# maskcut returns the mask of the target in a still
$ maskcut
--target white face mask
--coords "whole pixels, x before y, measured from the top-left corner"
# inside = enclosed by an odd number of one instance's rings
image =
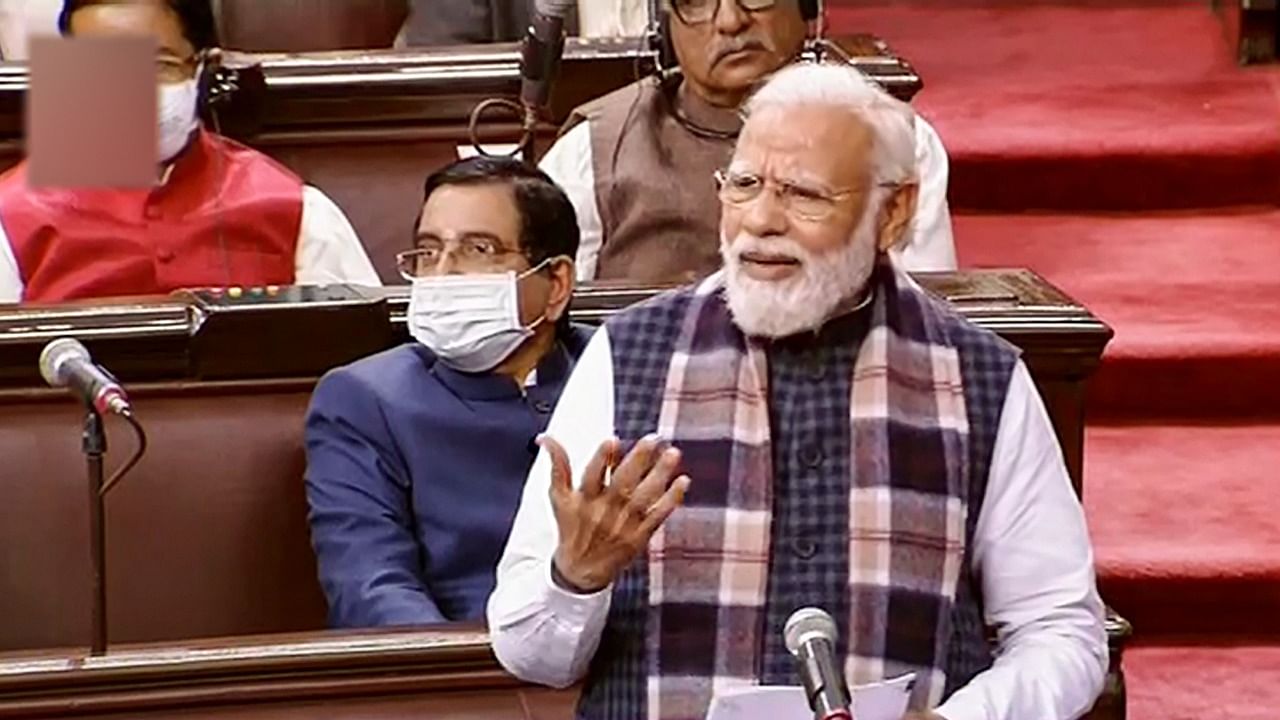
[[[161,164],[170,161],[186,146],[192,134],[198,126],[197,110],[198,88],[195,78],[177,83],[167,83],[158,85],[157,126],[158,157]]]
[[[518,281],[536,272],[551,262],[550,258],[524,273],[428,276],[413,279],[408,314],[409,333],[445,363],[462,372],[486,372],[500,364],[534,333],[534,329],[546,319],[545,314],[529,326],[523,326],[519,316]]]

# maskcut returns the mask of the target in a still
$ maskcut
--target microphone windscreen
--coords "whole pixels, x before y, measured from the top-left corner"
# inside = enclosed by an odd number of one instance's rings
[[[39,366],[42,377],[52,387],[64,387],[68,381],[61,371],[67,360],[78,359],[88,361],[90,357],[86,347],[74,338],[60,338],[52,341],[46,345],[41,354],[39,361]]]
[[[793,655],[797,654],[805,642],[812,639],[824,639],[834,647],[838,631],[836,624],[830,615],[824,610],[814,607],[807,607],[796,610],[787,620],[784,631],[784,638],[786,647]]]
[[[576,6],[576,0],[535,0],[535,8],[537,13],[545,17],[566,18],[572,8]]]

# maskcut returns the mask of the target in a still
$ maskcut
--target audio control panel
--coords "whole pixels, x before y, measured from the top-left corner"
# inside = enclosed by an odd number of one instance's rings
[[[386,289],[347,285],[315,286],[287,286],[265,285],[193,289],[177,293],[188,298],[194,329],[189,344],[194,376],[203,379],[267,377],[318,375],[328,369],[390,347],[400,339],[390,321]]]
[[[262,286],[238,286],[196,289],[184,291],[203,308],[212,311],[235,308],[261,308],[265,306],[298,305],[317,305],[339,303],[360,303],[381,299],[381,293],[351,285],[299,286],[266,285]]]

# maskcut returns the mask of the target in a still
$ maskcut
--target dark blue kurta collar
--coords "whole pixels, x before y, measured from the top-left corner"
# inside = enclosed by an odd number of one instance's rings
[[[549,391],[552,399],[557,396],[567,378],[572,365],[571,357],[564,343],[559,339],[536,368],[536,385],[523,389],[510,377],[495,372],[469,373],[457,370],[440,361],[424,346],[415,343],[415,350],[425,363],[431,364],[431,371],[445,387],[460,397],[473,400],[498,400],[521,397],[526,391],[532,396],[540,398]]]

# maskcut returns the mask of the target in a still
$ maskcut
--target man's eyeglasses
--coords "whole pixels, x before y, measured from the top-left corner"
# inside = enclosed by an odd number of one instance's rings
[[[834,212],[841,200],[855,193],[856,189],[832,192],[795,182],[770,180],[753,173],[744,173],[721,169],[714,174],[722,202],[734,205],[746,205],[758,199],[765,189],[770,185],[788,214],[800,219],[812,221],[823,221]]]
[[[684,24],[691,25],[704,23],[713,19],[719,10],[721,0],[671,0],[670,4],[673,11]],[[769,9],[777,5],[777,0],[727,0],[737,3],[738,7],[749,12],[755,12]]]
[[[499,261],[512,255],[523,255],[522,251],[507,248],[495,239],[483,236],[465,236],[456,240],[447,241],[436,238],[425,238],[417,241],[418,248],[398,253],[396,257],[398,272],[406,279],[435,275],[446,253],[450,253],[458,270],[465,272],[504,269],[495,267]]]

